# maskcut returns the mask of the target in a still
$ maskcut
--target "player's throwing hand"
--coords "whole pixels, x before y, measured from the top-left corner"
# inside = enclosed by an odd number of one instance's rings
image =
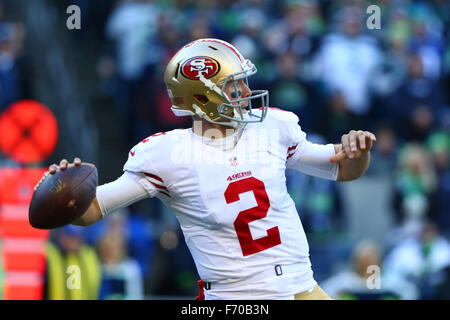
[[[67,167],[69,163],[68,160],[64,159],[60,161],[59,168],[61,170],[65,170]],[[50,174],[54,174],[57,170],[59,165],[53,164],[49,166],[49,172]],[[73,163],[76,167],[77,166],[81,165],[81,159],[77,157],[75,157]]]
[[[46,172],[44,174],[40,180],[36,185],[33,190],[37,190],[40,185],[44,181],[50,176],[48,175],[54,174],[57,172],[58,168],[61,170],[65,170],[69,164],[68,160],[64,159],[62,161],[61,159],[59,166],[57,164],[53,164],[49,166],[49,170]],[[81,165],[81,159],[77,157],[75,158],[74,159],[73,163],[76,167]]]

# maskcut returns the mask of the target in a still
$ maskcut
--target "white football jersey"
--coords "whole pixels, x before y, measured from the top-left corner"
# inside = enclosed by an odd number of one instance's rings
[[[157,197],[172,209],[178,220],[201,279],[208,282],[230,282],[250,277],[267,270],[273,270],[275,265],[304,265],[303,283],[299,283],[293,288],[274,288],[273,296],[298,293],[302,286],[313,284],[308,244],[296,207],[287,190],[285,174],[286,168],[292,168],[312,175],[336,180],[338,171],[338,164],[330,163],[329,159],[334,153],[334,145],[316,145],[308,142],[298,123],[298,117],[290,112],[270,108],[264,122],[247,124],[242,131],[235,147],[226,151],[214,145],[210,145],[190,129],[179,129],[150,136],[131,149],[124,170],[143,176],[139,180],[151,197]],[[223,141],[233,140],[228,138]]]

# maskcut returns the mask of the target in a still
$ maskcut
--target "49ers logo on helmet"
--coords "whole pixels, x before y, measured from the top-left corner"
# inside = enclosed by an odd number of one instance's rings
[[[220,69],[219,63],[215,60],[209,57],[198,56],[191,58],[185,62],[183,64],[181,68],[181,73],[187,78],[195,80],[199,80],[201,75],[207,79],[212,77],[217,74]]]

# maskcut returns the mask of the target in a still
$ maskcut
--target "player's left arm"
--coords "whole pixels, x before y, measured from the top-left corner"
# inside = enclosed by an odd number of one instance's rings
[[[330,158],[330,161],[339,164],[339,171],[337,181],[351,181],[361,177],[369,167],[371,158],[370,154],[373,144],[376,140],[376,136],[372,132],[359,130],[360,131],[351,130],[348,134],[344,134],[341,138],[341,144],[335,144],[335,155]]]

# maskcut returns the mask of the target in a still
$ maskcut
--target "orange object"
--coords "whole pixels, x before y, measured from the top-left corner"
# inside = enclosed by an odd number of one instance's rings
[[[34,187],[47,169],[39,168],[4,168],[0,170],[0,238],[17,237],[43,239],[47,239],[49,234],[49,230],[41,230],[33,228],[29,223],[28,218],[28,208],[34,191]]]
[[[0,237],[2,241],[1,251],[2,257],[2,267],[5,273],[4,282],[4,299],[13,300],[19,299],[24,300],[34,300],[43,298],[44,281],[45,277],[46,259],[45,247],[49,234],[49,230],[34,229],[29,223],[28,216],[29,205],[34,191],[34,187],[47,169],[43,168],[0,168]]]
[[[3,298],[9,300],[34,300],[43,299],[46,262],[45,246],[49,235],[49,230],[39,230],[34,228],[29,224],[28,215],[29,206],[34,192],[34,187],[47,169],[43,168],[0,168],[0,237],[2,241],[1,251],[2,257],[2,267],[5,272],[4,279]],[[58,136],[58,127],[56,119],[52,113],[45,105],[33,100],[24,100],[13,104],[4,110],[0,115],[0,151],[14,161],[23,165],[41,162],[50,156],[56,147]]]
[[[22,272],[11,272],[6,274],[4,281],[4,300],[37,300],[42,299],[44,287],[44,280],[42,276],[36,273]]]
[[[44,274],[46,265],[45,246],[45,242],[38,240],[6,239],[2,245],[3,267],[6,272],[15,271],[28,272],[36,272],[40,274]]]
[[[23,204],[28,206],[31,200],[34,190],[34,186],[38,183],[42,176],[48,169],[46,168],[0,168],[0,204]]]
[[[11,238],[22,238],[44,240],[48,238],[49,234],[49,230],[44,230],[33,228],[30,224],[28,218],[28,205],[0,205],[0,238],[4,239]]]
[[[23,100],[13,104],[4,110],[0,117],[0,135],[2,138],[0,141],[0,150],[8,157],[19,163],[25,164],[41,162],[50,156],[56,147],[58,136],[58,128],[57,121],[55,117],[48,107],[34,100]]]

